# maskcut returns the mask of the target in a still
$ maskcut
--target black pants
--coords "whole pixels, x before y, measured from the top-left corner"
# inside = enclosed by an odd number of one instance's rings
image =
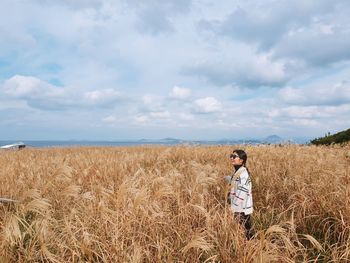
[[[234,217],[242,226],[245,230],[245,234],[247,239],[250,240],[254,235],[254,231],[252,227],[252,222],[251,217],[250,215],[246,215],[243,213],[234,213]]]

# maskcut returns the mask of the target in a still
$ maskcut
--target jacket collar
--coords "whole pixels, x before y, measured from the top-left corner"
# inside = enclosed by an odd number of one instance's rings
[[[243,172],[247,171],[246,167],[242,166],[234,173],[234,177],[235,176],[239,177]]]

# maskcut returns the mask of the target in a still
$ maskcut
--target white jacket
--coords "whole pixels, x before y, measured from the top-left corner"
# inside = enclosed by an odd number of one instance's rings
[[[235,173],[232,177],[234,181],[231,182],[230,201],[231,199],[231,208],[233,212],[239,212],[239,213],[243,212],[245,215],[252,214],[253,210],[252,187],[251,179],[247,170],[243,165]]]

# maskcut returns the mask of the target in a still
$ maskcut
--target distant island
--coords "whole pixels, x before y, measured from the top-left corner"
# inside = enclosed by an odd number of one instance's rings
[[[281,137],[277,135],[271,135],[264,138],[257,138],[235,139],[228,139],[206,140],[189,140],[173,138],[153,139],[144,139],[138,140],[139,143],[143,143],[147,144],[148,143],[152,144],[156,143],[173,144],[202,144],[217,145],[244,144],[256,145],[261,144],[304,144],[310,142],[311,138],[300,138],[286,139]]]

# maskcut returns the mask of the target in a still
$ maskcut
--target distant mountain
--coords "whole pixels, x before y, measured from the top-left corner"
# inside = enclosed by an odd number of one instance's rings
[[[240,139],[236,140],[228,139],[220,139],[222,140],[212,141],[215,145],[216,143],[221,144],[247,144],[254,145],[263,143],[258,139]]]
[[[169,137],[161,139],[142,139],[137,141],[138,143],[153,144],[168,144],[170,145],[181,144],[198,145],[202,144],[209,145],[231,145],[246,144],[250,145],[269,144],[283,144],[287,143],[302,144],[309,142],[310,138],[306,139],[304,138],[286,139],[281,137],[277,135],[271,135],[262,139],[253,139],[255,138],[247,139],[229,139],[207,140],[186,140],[174,138]]]
[[[148,144],[146,143],[155,144],[159,143],[162,144],[180,144],[187,141],[179,139],[173,138],[164,138],[162,139],[142,139],[137,141],[137,142],[142,143]]]
[[[180,142],[184,140],[173,138],[167,137],[169,138],[164,138],[159,140],[161,141],[174,142]]]
[[[272,144],[282,143],[286,142],[286,140],[282,138],[277,135],[271,135],[262,140],[263,143],[267,143]]]
[[[311,144],[318,145],[329,145],[334,143],[336,144],[349,142],[350,140],[350,129],[348,129],[334,134],[332,135],[329,133],[327,134],[323,137],[317,138],[313,140],[311,140]]]

